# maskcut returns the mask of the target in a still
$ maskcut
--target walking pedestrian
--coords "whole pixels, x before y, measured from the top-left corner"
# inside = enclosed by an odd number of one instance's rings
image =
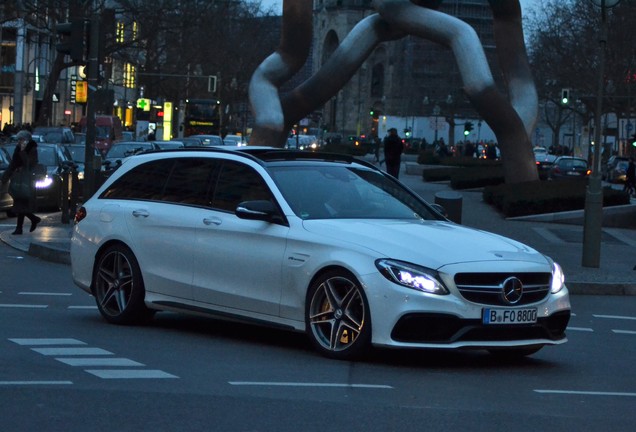
[[[625,182],[624,191],[626,191],[631,195],[636,195],[636,166],[634,161],[634,157],[630,157],[628,165],[626,171],[626,178]]]
[[[396,127],[388,130],[388,134],[384,139],[384,154],[387,173],[395,177],[396,179],[399,178],[399,174],[401,162],[401,156],[403,152],[403,144],[401,138],[398,136]]]
[[[37,143],[33,140],[30,132],[26,130],[21,130],[16,136],[18,141],[12,157],[11,163],[3,175],[1,181],[5,183],[10,180],[17,183],[19,182],[24,185],[22,193],[18,194],[14,188],[10,186],[10,193],[13,198],[13,206],[12,210],[17,216],[17,220],[16,227],[12,234],[20,236],[23,232],[23,224],[26,216],[31,222],[30,232],[33,232],[41,221],[39,217],[34,214],[36,207],[36,202],[35,185],[33,173],[38,163],[38,158]]]

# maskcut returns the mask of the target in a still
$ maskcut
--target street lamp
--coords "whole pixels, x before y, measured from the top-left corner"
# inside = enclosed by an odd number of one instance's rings
[[[602,225],[603,196],[600,167],[601,151],[601,123],[604,80],[605,54],[607,39],[606,9],[617,5],[621,0],[590,0],[601,9],[601,23],[599,31],[599,57],[597,103],[595,116],[594,151],[592,171],[586,191],[584,218],[584,228],[583,245],[582,266],[598,268],[600,264],[601,231]]]

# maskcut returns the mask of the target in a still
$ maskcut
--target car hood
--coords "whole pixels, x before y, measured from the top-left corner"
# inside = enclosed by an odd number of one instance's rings
[[[548,265],[547,258],[535,250],[517,241],[494,234],[443,221],[354,220],[337,220],[307,220],[303,222],[304,228],[309,232],[325,238],[329,238],[337,242],[344,242],[373,251],[380,257],[384,257],[411,262],[435,269],[449,264],[486,261],[522,261]]]

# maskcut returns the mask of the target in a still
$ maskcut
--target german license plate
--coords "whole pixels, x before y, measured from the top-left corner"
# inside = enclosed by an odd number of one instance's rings
[[[486,325],[498,325],[521,324],[531,324],[537,322],[537,308],[515,309],[507,309],[485,308],[482,313],[482,322]]]

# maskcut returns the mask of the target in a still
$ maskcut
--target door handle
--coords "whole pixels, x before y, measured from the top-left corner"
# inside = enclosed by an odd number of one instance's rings
[[[149,214],[147,210],[133,210],[132,215],[135,217],[142,217],[146,218],[150,215]]]
[[[217,225],[217,226],[221,225],[222,221],[220,218],[216,217],[212,217],[208,218],[204,218],[203,221],[204,224],[209,226],[210,225]]]

